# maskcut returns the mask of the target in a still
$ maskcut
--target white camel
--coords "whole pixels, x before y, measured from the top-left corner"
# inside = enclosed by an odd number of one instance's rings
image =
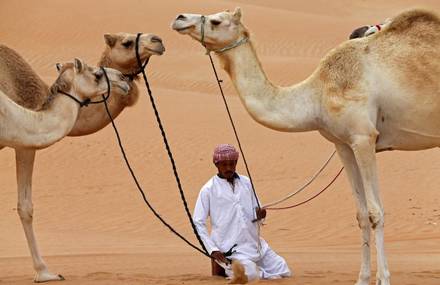
[[[379,192],[376,162],[376,152],[388,150],[418,150],[440,146],[440,19],[433,13],[421,10],[406,11],[393,18],[392,22],[379,33],[363,38],[347,41],[332,50],[323,58],[318,67],[306,80],[289,87],[279,87],[272,84],[267,78],[258,59],[248,30],[241,22],[241,12],[238,7],[234,12],[223,12],[207,16],[188,14],[179,14],[172,24],[173,29],[203,43],[208,50],[216,53],[234,84],[243,104],[251,116],[259,123],[276,130],[290,132],[318,131],[328,140],[334,143],[348,175],[357,205],[357,217],[362,233],[362,262],[357,285],[368,285],[370,280],[370,231],[374,229],[377,254],[377,284],[390,285],[390,276],[384,250],[384,212]]]
[[[5,46],[0,45],[0,74],[1,78],[0,103],[0,149],[4,147],[10,147],[15,149],[16,157],[16,166],[18,190],[18,203],[17,210],[21,219],[28,244],[33,260],[33,265],[37,273],[35,279],[36,283],[52,280],[64,280],[61,275],[50,273],[47,268],[38,250],[32,226],[33,210],[31,190],[33,165],[36,150],[50,146],[68,134],[75,124],[80,107],[80,103],[87,99],[95,98],[100,99],[102,95],[106,95],[108,88],[104,73],[101,69],[89,67],[79,59],[75,59],[74,63],[64,64],[56,81],[50,88],[42,89],[45,87],[37,85],[38,81],[33,80],[36,76],[25,62],[16,62],[19,55]],[[9,98],[8,94],[21,91],[24,87],[28,87],[27,91],[44,92],[47,96],[39,111],[30,110],[17,104]],[[128,94],[129,86],[121,72],[110,68],[105,68],[113,89],[119,89],[119,94]],[[26,86],[14,84],[13,78],[27,82]],[[28,73],[15,73],[25,66]],[[18,65],[9,64],[13,62]],[[5,54],[10,56],[5,58]]]
[[[30,110],[41,110],[50,95],[48,87],[24,60],[14,51],[0,44],[0,93],[9,97],[18,104]],[[138,97],[138,90],[134,81],[139,70],[134,49],[135,45],[136,35],[127,33],[105,34],[106,48],[102,55],[99,66],[110,67],[118,70],[130,79],[128,83],[130,89],[127,95],[118,96],[118,90],[113,91],[107,102],[109,110],[113,118],[117,117],[125,107],[134,105]],[[19,199],[18,211],[24,227],[36,273],[35,282],[41,282],[64,279],[61,275],[50,273],[38,250],[32,227],[33,215],[33,208],[31,195],[32,191],[31,185],[34,160],[36,148],[30,147],[25,150],[16,150],[17,180]],[[78,136],[87,135],[100,130],[111,122],[102,103],[81,108],[78,115],[73,122],[73,126],[60,139],[66,135],[71,136]],[[165,50],[160,38],[152,34],[144,34],[139,37],[139,54],[142,61],[146,60],[152,55],[161,55]],[[27,201],[20,202],[25,196]],[[5,146],[0,143],[0,149]]]

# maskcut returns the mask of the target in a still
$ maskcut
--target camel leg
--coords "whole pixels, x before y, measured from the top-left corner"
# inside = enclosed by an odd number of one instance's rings
[[[22,224],[31,254],[33,262],[33,266],[36,272],[35,282],[43,282],[55,280],[65,280],[62,276],[57,274],[53,274],[49,272],[47,267],[40,254],[38,249],[32,225],[33,217],[32,190],[32,176],[35,154],[35,150],[31,149],[16,149],[16,167],[18,191],[18,204],[17,208]]]
[[[370,240],[371,232],[366,199],[362,181],[356,161],[352,150],[346,145],[336,145],[337,152],[342,161],[351,185],[357,208],[357,216],[358,224],[362,232],[362,262],[358,282],[354,285],[369,285],[370,283],[371,270],[370,249]]]
[[[377,254],[377,285],[390,285],[390,275],[384,249],[384,212],[379,193],[376,160],[376,152],[375,147],[376,135],[361,135],[355,137],[351,146],[353,150],[358,165],[365,191],[367,202],[369,218],[372,227],[375,231],[376,246]]]

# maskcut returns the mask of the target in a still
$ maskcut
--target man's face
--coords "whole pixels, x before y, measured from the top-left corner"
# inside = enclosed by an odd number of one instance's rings
[[[228,179],[232,179],[234,174],[236,170],[237,160],[224,160],[226,161],[221,161],[215,164],[218,170],[218,172],[223,178]]]

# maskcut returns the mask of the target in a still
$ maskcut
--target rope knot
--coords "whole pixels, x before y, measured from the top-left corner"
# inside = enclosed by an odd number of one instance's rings
[[[91,103],[91,99],[89,98],[88,98],[83,101],[79,103],[80,107],[81,107],[85,106],[86,107]]]

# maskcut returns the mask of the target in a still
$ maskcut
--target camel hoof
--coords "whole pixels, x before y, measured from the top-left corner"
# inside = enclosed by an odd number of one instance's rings
[[[35,275],[34,283],[42,283],[52,281],[62,281],[66,279],[61,275],[59,274],[53,274],[48,272],[44,272],[42,273],[37,273],[36,277]]]
[[[233,276],[229,284],[246,284],[248,283],[248,279],[245,273],[245,271],[244,267],[239,261],[235,260],[232,261],[232,266]]]
[[[377,285],[390,285],[390,281],[389,278],[384,278],[382,279],[377,279],[376,284]]]

